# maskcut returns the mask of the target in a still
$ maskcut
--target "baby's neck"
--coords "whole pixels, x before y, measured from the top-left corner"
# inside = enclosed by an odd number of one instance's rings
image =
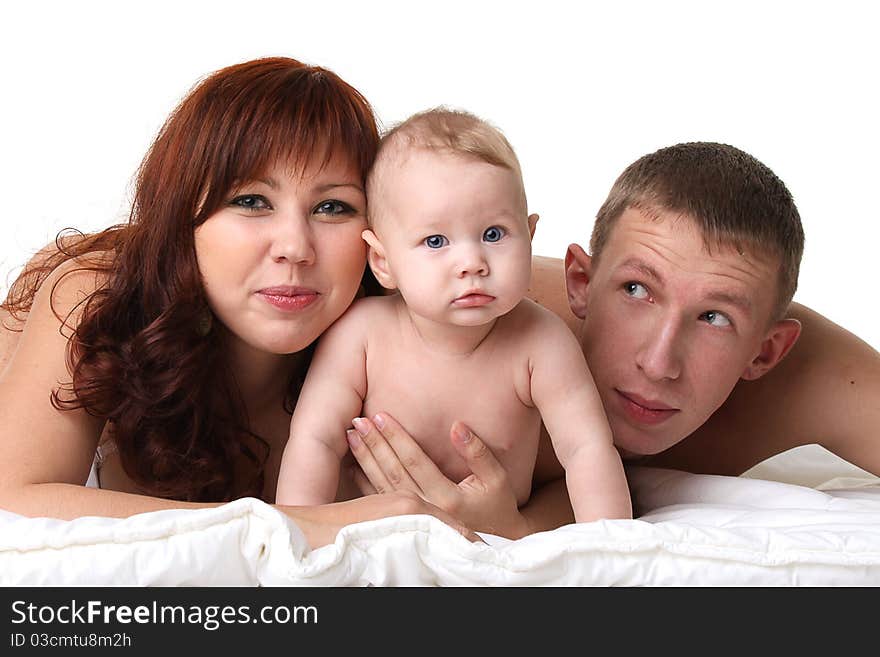
[[[461,326],[438,322],[419,316],[405,309],[404,313],[415,334],[426,348],[432,352],[448,356],[465,357],[473,354],[491,333],[497,322],[498,317],[488,323],[475,326]]]

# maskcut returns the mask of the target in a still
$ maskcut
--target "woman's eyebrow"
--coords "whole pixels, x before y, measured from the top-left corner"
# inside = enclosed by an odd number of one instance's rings
[[[316,187],[315,190],[319,193],[325,193],[330,190],[344,187],[351,188],[361,193],[365,193],[362,185],[353,183],[327,183]]]
[[[331,182],[315,186],[314,191],[321,194],[331,190],[346,187],[351,188],[361,193],[364,193],[363,186],[357,183],[345,182]],[[255,181],[264,184],[275,191],[280,190],[281,186],[279,182],[273,177],[267,177],[265,178],[259,178]]]

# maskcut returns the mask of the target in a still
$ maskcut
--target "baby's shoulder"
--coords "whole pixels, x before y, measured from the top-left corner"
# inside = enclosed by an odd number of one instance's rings
[[[371,296],[357,299],[336,322],[332,328],[339,326],[351,330],[358,330],[365,333],[370,329],[383,326],[396,319],[396,296]]]
[[[555,337],[564,336],[574,337],[565,322],[554,313],[529,299],[523,299],[517,306],[503,317],[503,331],[522,340],[544,340]]]

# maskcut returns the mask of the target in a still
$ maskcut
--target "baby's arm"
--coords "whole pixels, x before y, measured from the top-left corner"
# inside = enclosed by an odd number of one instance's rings
[[[560,319],[548,315],[533,334],[530,363],[532,400],[540,412],[558,458],[565,470],[566,483],[577,523],[604,518],[632,518],[632,511],[628,487],[621,459],[613,444],[613,437],[597,390],[577,340]]]
[[[287,505],[309,505],[329,503],[335,501],[339,480],[340,463],[348,448],[345,436],[353,418],[360,414],[366,390],[366,328],[370,326],[370,308],[357,303],[322,335],[314,355],[291,421],[290,435],[282,457],[275,503]]]

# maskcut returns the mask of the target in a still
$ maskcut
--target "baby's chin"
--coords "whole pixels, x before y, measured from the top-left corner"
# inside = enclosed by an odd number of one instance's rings
[[[494,309],[490,310],[486,308],[478,311],[471,309],[464,311],[460,310],[449,313],[446,318],[446,322],[451,325],[463,327],[474,327],[486,325],[507,314],[512,309],[507,309],[502,312]]]

